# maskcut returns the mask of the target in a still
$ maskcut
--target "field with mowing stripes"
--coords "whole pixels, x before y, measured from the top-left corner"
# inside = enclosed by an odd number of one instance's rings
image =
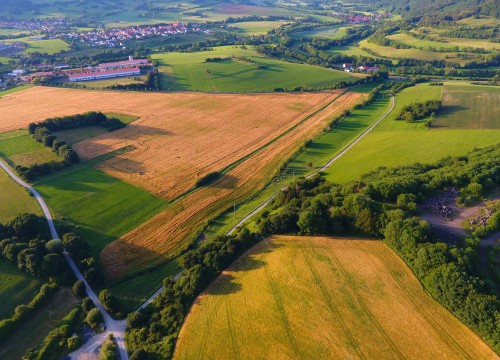
[[[0,133],[0,156],[6,160],[11,166],[28,166],[33,164],[50,162],[51,161],[60,161],[60,158],[52,151],[47,147],[35,141],[31,135],[25,130],[21,130],[4,133]]]
[[[245,200],[264,186],[277,172],[281,164],[301,147],[307,139],[319,135],[333,117],[363,100],[364,94],[349,92],[335,99],[332,103],[310,116],[303,119],[297,126],[286,132],[252,156],[245,159],[228,171],[219,179],[209,186],[201,188],[180,199],[163,212],[106,247],[101,253],[101,258],[111,276],[119,276],[129,271],[159,262],[171,259],[188,246],[194,239],[204,223],[232,206]]]
[[[254,359],[259,358],[302,359],[395,359],[408,358],[429,359],[446,358],[453,359],[466,358],[497,359],[496,354],[476,335],[428,295],[412,272],[398,256],[382,242],[378,241],[316,237],[299,237],[277,236],[263,241],[234,263],[196,300],[181,330],[174,357],[175,360],[196,358],[211,359]]]

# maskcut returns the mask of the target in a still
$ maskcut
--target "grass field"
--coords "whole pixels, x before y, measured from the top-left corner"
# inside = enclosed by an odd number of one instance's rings
[[[267,358],[294,359],[403,359],[469,358],[496,359],[496,354],[476,335],[427,294],[413,273],[397,255],[381,241],[316,237],[296,237],[280,236],[264,240],[236,262],[216,280],[196,301],[186,319],[177,343],[174,359],[223,359],[235,358],[244,359]]]
[[[73,295],[70,289],[66,288],[61,288],[57,293],[50,298],[48,302],[17,330],[13,334],[6,343],[0,346],[0,357],[4,360],[16,360],[21,359],[27,349],[34,347],[42,341],[45,337],[69,312],[78,302],[78,298]]]
[[[445,111],[436,118],[435,126],[443,126],[449,128],[490,129],[500,129],[500,117],[497,115],[500,114],[500,88],[491,86],[481,86],[470,85],[466,86],[444,86],[442,99]]]
[[[347,81],[355,79],[353,75],[343,72],[310,65],[292,63],[266,58],[252,49],[243,49],[236,47],[227,46],[215,48],[211,51],[192,53],[172,53],[153,55],[153,59],[159,60],[159,70],[163,73],[162,80],[162,87],[166,89],[226,92],[248,92],[271,91],[276,88],[293,89],[300,86],[307,88],[320,88],[327,87],[340,81]],[[206,58],[228,58],[222,61],[206,63]],[[251,62],[242,59],[249,58]]]
[[[489,50],[500,49],[500,44],[484,40],[472,39],[459,39],[442,37],[439,41],[425,40],[419,39],[408,34],[397,33],[386,37],[389,39],[395,40],[401,43],[422,48],[429,51],[431,48],[438,49],[442,48],[452,50],[458,47],[462,51],[467,51],[467,47],[477,48],[481,48]],[[435,36],[439,38],[439,35]]]
[[[214,218],[235,204],[242,202],[258,192],[278,171],[281,164],[300,148],[308,138],[318,136],[333,117],[357,103],[362,102],[363,94],[350,92],[337,98],[322,108],[305,118],[295,126],[282,134],[250,157],[246,157],[229,169],[223,176],[213,183],[190,193],[180,199],[158,215],[106,247],[101,253],[101,258],[107,269],[116,270],[109,275],[118,276],[154,263],[160,263],[174,258],[193,241],[207,219]]]
[[[16,87],[6,90],[0,91],[0,98],[7,95],[16,93],[22,91],[27,90],[33,87],[32,85],[25,85]],[[0,131],[1,133],[1,129]]]
[[[51,40],[32,40],[26,42],[27,46],[24,52],[28,54],[31,54],[36,52],[41,53],[46,53],[50,55],[56,54],[62,51],[66,51],[70,49],[68,44],[62,40],[58,39]]]
[[[29,195],[27,191],[12,180],[3,169],[0,172],[0,223],[5,223],[11,220],[15,216],[20,213],[32,213],[41,215],[41,210],[35,199]]]
[[[0,260],[0,320],[11,317],[17,305],[29,303],[41,285],[40,281],[29,276],[2,260]]]
[[[322,27],[316,28],[309,30],[292,33],[292,36],[297,37],[304,37],[321,38],[336,39],[340,39],[347,35],[347,29],[352,28],[352,26],[341,26],[335,25],[337,26]]]
[[[267,34],[271,30],[276,29],[289,23],[285,21],[254,21],[250,22],[239,22],[230,25],[239,30],[238,32],[249,36],[254,35],[263,35]]]
[[[94,254],[95,254],[107,244],[136,227],[166,207],[166,202],[141,189],[106,174],[94,168],[95,162],[89,162],[75,165],[65,171],[61,171],[46,178],[42,178],[37,182],[35,187],[41,194],[56,217],[69,220],[78,227]]]
[[[24,131],[16,131],[5,134],[0,134],[0,156],[3,158],[12,166],[18,165],[23,166],[28,166],[34,164],[61,160],[58,156],[47,147],[35,141],[32,136],[23,130]]]
[[[411,58],[421,60],[444,60],[448,58],[458,62],[458,60],[453,53],[443,53],[435,52],[427,50],[413,49],[398,49],[388,46],[382,46],[377,44],[371,43],[366,40],[362,40],[358,45],[362,48],[366,48],[372,51],[376,54],[384,57],[397,59],[398,58]]]
[[[85,81],[80,84],[83,85],[88,89],[104,89],[116,85],[124,85],[139,84],[143,84],[146,79],[146,75],[138,76],[123,77],[107,79],[91,81]]]
[[[368,135],[329,168],[325,172],[327,179],[336,182],[344,182],[357,179],[363,174],[382,166],[391,166],[408,165],[416,162],[429,163],[436,161],[446,156],[455,156],[462,155],[476,147],[482,147],[500,142],[500,132],[497,117],[498,111],[491,105],[498,102],[497,91],[478,86],[449,84],[443,87],[423,85],[405,89],[396,96],[396,106],[389,116],[383,121]],[[427,130],[424,125],[425,119],[410,124],[403,121],[394,120],[403,105],[433,99],[442,98],[444,103],[443,115],[439,115],[436,119],[434,128]],[[459,106],[449,101],[463,101],[463,105]],[[479,100],[478,104],[474,103],[474,96]],[[450,127],[461,127],[464,129],[454,129]],[[484,129],[480,129],[482,123]]]

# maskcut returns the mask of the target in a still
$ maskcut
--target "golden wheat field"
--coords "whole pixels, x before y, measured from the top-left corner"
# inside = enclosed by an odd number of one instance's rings
[[[21,93],[8,95],[0,99],[3,118],[0,124],[0,132],[25,127],[31,122],[44,120],[49,117],[80,113],[93,110],[98,111],[124,113],[141,117],[123,129],[89,138],[73,145],[82,159],[89,159],[131,144],[136,149],[103,163],[99,168],[123,180],[141,187],[168,200],[172,199],[192,187],[197,179],[210,172],[219,170],[259,148],[335,98],[340,92],[301,93],[295,94],[252,94],[248,95],[183,93],[160,94],[154,93],[95,91],[36,87]]]
[[[205,221],[214,217],[233,205],[247,198],[262,188],[278,169],[280,165],[287,159],[308,139],[320,133],[332,118],[344,110],[363,100],[364,94],[348,92],[338,98],[324,109],[318,112],[271,144],[239,164],[210,186],[201,188],[187,195],[159,214],[124,236],[110,244],[102,250],[100,257],[110,277],[116,277],[122,275],[127,271],[170,259],[188,246]]]
[[[496,354],[475,334],[426,293],[413,273],[397,255],[381,241],[312,237],[275,236],[264,240],[239,259],[213,283],[196,301],[186,319],[177,343],[174,359],[430,359],[497,359]]]

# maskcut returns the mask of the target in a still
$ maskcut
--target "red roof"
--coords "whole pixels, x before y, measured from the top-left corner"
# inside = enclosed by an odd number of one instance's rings
[[[131,72],[140,72],[140,70],[137,66],[133,68],[121,69],[112,70],[100,71],[89,72],[74,74],[69,75],[69,79],[75,79],[87,77],[87,76],[92,75],[96,76],[103,75],[119,74]]]
[[[134,60],[129,60],[116,62],[106,63],[99,64],[99,67],[116,67],[129,66],[141,64],[149,64],[149,61],[146,59],[138,59]]]

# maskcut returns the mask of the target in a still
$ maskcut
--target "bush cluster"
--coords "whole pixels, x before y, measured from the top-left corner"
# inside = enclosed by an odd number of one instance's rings
[[[412,122],[423,118],[430,115],[434,116],[434,115],[440,111],[442,104],[440,100],[429,100],[422,103],[415,103],[404,106],[399,113],[396,118],[398,120],[404,120],[408,122]]]

